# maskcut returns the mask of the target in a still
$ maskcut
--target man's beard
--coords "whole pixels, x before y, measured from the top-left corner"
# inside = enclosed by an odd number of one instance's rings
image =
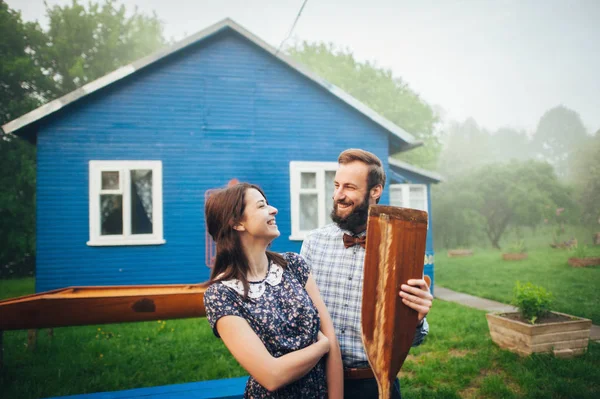
[[[351,213],[345,218],[338,216],[336,212],[337,207],[337,203],[334,203],[334,206],[330,216],[333,222],[337,224],[341,229],[350,231],[354,233],[359,233],[366,228],[368,218],[369,198],[369,194],[368,191],[361,204],[353,209]]]

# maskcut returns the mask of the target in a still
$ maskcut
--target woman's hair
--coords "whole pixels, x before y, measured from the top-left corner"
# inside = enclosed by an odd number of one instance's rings
[[[231,279],[236,279],[242,282],[244,289],[244,299],[247,299],[249,284],[247,277],[248,269],[248,261],[243,249],[239,233],[234,227],[243,220],[246,193],[250,189],[256,189],[267,199],[261,188],[255,185],[246,183],[239,183],[230,187],[211,193],[205,204],[205,218],[208,232],[216,243],[216,256],[208,285],[218,282]],[[265,251],[269,262],[273,262],[285,268],[287,264],[282,255],[269,251]]]

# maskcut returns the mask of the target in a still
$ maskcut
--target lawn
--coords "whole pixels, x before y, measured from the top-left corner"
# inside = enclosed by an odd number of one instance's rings
[[[476,250],[472,257],[448,257],[445,251],[438,251],[435,256],[435,283],[450,289],[507,303],[511,301],[515,281],[528,282],[543,286],[551,292],[555,299],[552,308],[554,310],[592,319],[595,324],[600,324],[600,267],[574,268],[568,265],[567,259],[574,254],[570,251],[546,247],[530,250],[528,259],[519,261],[502,261],[500,251],[487,249]],[[587,251],[589,256],[600,256],[600,247],[590,247]]]
[[[5,332],[5,367],[0,372],[0,397],[24,399],[92,392],[106,391],[241,376],[244,372],[212,333],[205,319],[189,319],[151,322],[64,328],[55,329],[53,339],[40,330],[36,351],[28,351],[25,331]],[[584,356],[568,360],[555,358],[549,355],[522,358],[497,348],[490,340],[484,312],[437,300],[429,318],[431,329],[430,335],[421,347],[412,349],[401,373],[402,393],[409,398],[595,398],[600,396],[600,345],[592,343]],[[15,284],[32,287],[30,281],[10,280],[3,283],[2,288]],[[11,288],[12,292],[23,294],[30,293]]]

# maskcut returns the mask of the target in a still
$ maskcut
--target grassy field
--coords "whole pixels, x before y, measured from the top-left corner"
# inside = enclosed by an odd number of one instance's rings
[[[568,265],[567,259],[574,254],[567,250],[541,248],[528,251],[529,258],[521,261],[502,261],[501,252],[496,250],[476,250],[472,257],[448,257],[446,252],[438,252],[435,256],[435,283],[450,289],[507,303],[511,301],[515,281],[530,282],[542,286],[551,291],[555,299],[552,309],[578,316],[592,319],[595,324],[600,324],[600,267],[574,268]],[[600,247],[592,247],[588,249],[589,256],[600,256]]]
[[[47,336],[44,329],[40,331],[35,352],[27,349],[26,331],[5,332],[5,366],[0,372],[0,397],[24,399],[135,388],[239,376],[246,374],[213,335],[205,319],[182,320],[64,328],[55,329],[53,338]],[[490,340],[484,312],[437,300],[429,317],[431,332],[423,346],[412,349],[401,374],[402,391],[405,398],[595,398],[600,396],[600,345],[592,343],[584,356],[569,360],[557,359],[552,356],[535,356],[524,358],[499,349]],[[20,295],[31,292],[31,279],[3,281],[0,293],[11,292]],[[30,288],[19,292],[17,286]],[[16,286],[6,291],[7,286]]]

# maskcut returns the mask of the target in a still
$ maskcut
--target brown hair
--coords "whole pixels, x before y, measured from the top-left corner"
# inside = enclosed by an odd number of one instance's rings
[[[346,164],[357,161],[361,162],[369,166],[369,170],[367,180],[367,191],[370,191],[374,187],[379,184],[385,189],[386,175],[381,160],[374,154],[365,150],[352,148],[344,151],[338,156],[338,164]],[[379,197],[376,202],[379,203]]]
[[[267,199],[261,188],[255,185],[246,183],[239,183],[227,188],[219,190],[211,194],[205,203],[205,218],[208,232],[216,243],[216,256],[208,285],[221,281],[232,279],[236,279],[242,282],[244,289],[244,299],[248,298],[249,283],[247,279],[248,268],[248,261],[243,249],[239,234],[233,227],[242,220],[245,208],[245,195],[248,189],[256,189]],[[267,259],[285,268],[287,264],[282,255],[266,250]]]

